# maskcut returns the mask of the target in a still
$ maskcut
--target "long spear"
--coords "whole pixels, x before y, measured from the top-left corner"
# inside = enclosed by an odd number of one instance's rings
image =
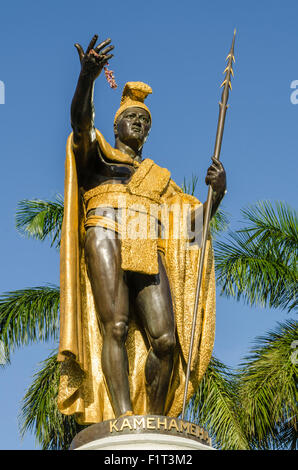
[[[184,393],[182,413],[182,419],[184,419],[187,395],[190,373],[191,362],[192,358],[194,337],[196,325],[198,305],[202,278],[202,274],[205,254],[208,231],[211,215],[213,191],[211,185],[209,185],[207,201],[204,217],[204,222],[201,253],[198,268],[198,274],[197,281],[195,302],[192,325],[191,339],[189,348],[187,368]],[[235,61],[234,54],[234,49],[236,30],[234,30],[234,34],[230,51],[227,57],[228,63],[224,71],[226,75],[221,87],[224,87],[222,93],[221,100],[219,103],[219,113],[215,145],[213,157],[217,160],[219,160],[223,135],[225,121],[226,111],[228,107],[227,103],[229,96],[229,88],[232,89],[231,82],[231,75],[234,76],[232,66]]]

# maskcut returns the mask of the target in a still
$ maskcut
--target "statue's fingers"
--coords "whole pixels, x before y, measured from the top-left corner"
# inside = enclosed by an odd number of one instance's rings
[[[86,55],[87,54],[91,51],[90,50],[94,48],[94,46],[96,43],[98,39],[98,35],[95,34],[91,40],[88,47],[86,51]]]
[[[214,175],[214,176],[220,173],[220,169],[219,169],[216,167],[212,167],[208,170],[210,170],[210,174]]]
[[[209,184],[215,183],[217,180],[217,174],[215,173],[207,173],[206,178],[207,179],[208,179]]]
[[[217,172],[217,173],[225,171],[224,170],[224,169],[221,163],[219,162],[214,162],[210,167],[209,166],[210,170]]]
[[[102,49],[109,44],[110,44],[111,40],[110,38],[106,40],[99,44],[95,49],[96,52],[98,52]]]
[[[106,64],[113,56],[113,54],[111,54],[109,55],[103,56],[101,60],[102,64]]]
[[[213,157],[212,158],[213,163],[212,165],[214,164],[217,168],[222,169],[223,167],[222,163],[217,159]]]
[[[110,46],[104,49],[104,50],[100,52],[100,54],[105,55],[109,52],[114,49],[114,46]],[[96,49],[95,52],[97,52]]]
[[[79,44],[77,43],[73,46],[75,46],[77,50],[79,55],[80,60],[81,62],[84,56],[84,52],[82,46]]]
[[[214,174],[218,172],[218,169],[216,167],[212,166],[210,166],[207,171],[207,174]]]

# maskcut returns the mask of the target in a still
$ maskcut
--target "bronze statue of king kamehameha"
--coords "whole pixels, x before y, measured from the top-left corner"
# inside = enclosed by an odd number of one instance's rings
[[[61,413],[74,414],[80,424],[90,424],[128,414],[143,414],[177,416],[181,413],[191,326],[196,291],[197,269],[200,252],[199,246],[188,246],[189,240],[178,231],[182,218],[173,217],[172,207],[180,210],[187,206],[192,227],[203,205],[194,197],[183,192],[172,179],[168,170],[160,167],[150,159],[142,157],[142,150],[151,126],[151,113],[143,101],[153,90],[143,82],[129,82],[125,85],[120,106],[114,119],[115,147],[111,146],[94,126],[93,90],[95,80],[112,57],[110,39],[96,46],[98,36],[94,36],[85,53],[80,45],[76,44],[81,64],[81,70],[71,109],[71,123],[73,131],[67,142],[65,186],[65,206],[61,245],[61,318],[60,345],[58,359],[62,363],[58,402]],[[212,353],[215,328],[215,285],[212,246],[209,238],[206,249],[188,392],[188,398],[193,393],[205,372]],[[214,161],[207,172],[206,181],[213,189],[212,216],[216,211],[226,189],[225,170],[219,161]],[[147,229],[153,220],[157,235],[137,236],[136,230],[128,230],[137,219]],[[167,236],[163,236],[164,221],[159,208],[167,214]]]

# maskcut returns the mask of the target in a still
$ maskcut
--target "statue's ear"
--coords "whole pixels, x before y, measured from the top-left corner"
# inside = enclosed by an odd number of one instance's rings
[[[117,122],[115,122],[114,125],[114,132],[115,138],[118,134],[117,127]]]

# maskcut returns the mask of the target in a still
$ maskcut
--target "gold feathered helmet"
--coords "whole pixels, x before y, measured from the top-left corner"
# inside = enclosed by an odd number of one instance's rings
[[[129,107],[139,107],[146,110],[151,118],[151,114],[148,108],[144,103],[145,98],[153,92],[150,86],[142,82],[127,82],[124,87],[120,104],[120,107],[115,114],[114,123],[115,124],[119,116],[123,111]]]

